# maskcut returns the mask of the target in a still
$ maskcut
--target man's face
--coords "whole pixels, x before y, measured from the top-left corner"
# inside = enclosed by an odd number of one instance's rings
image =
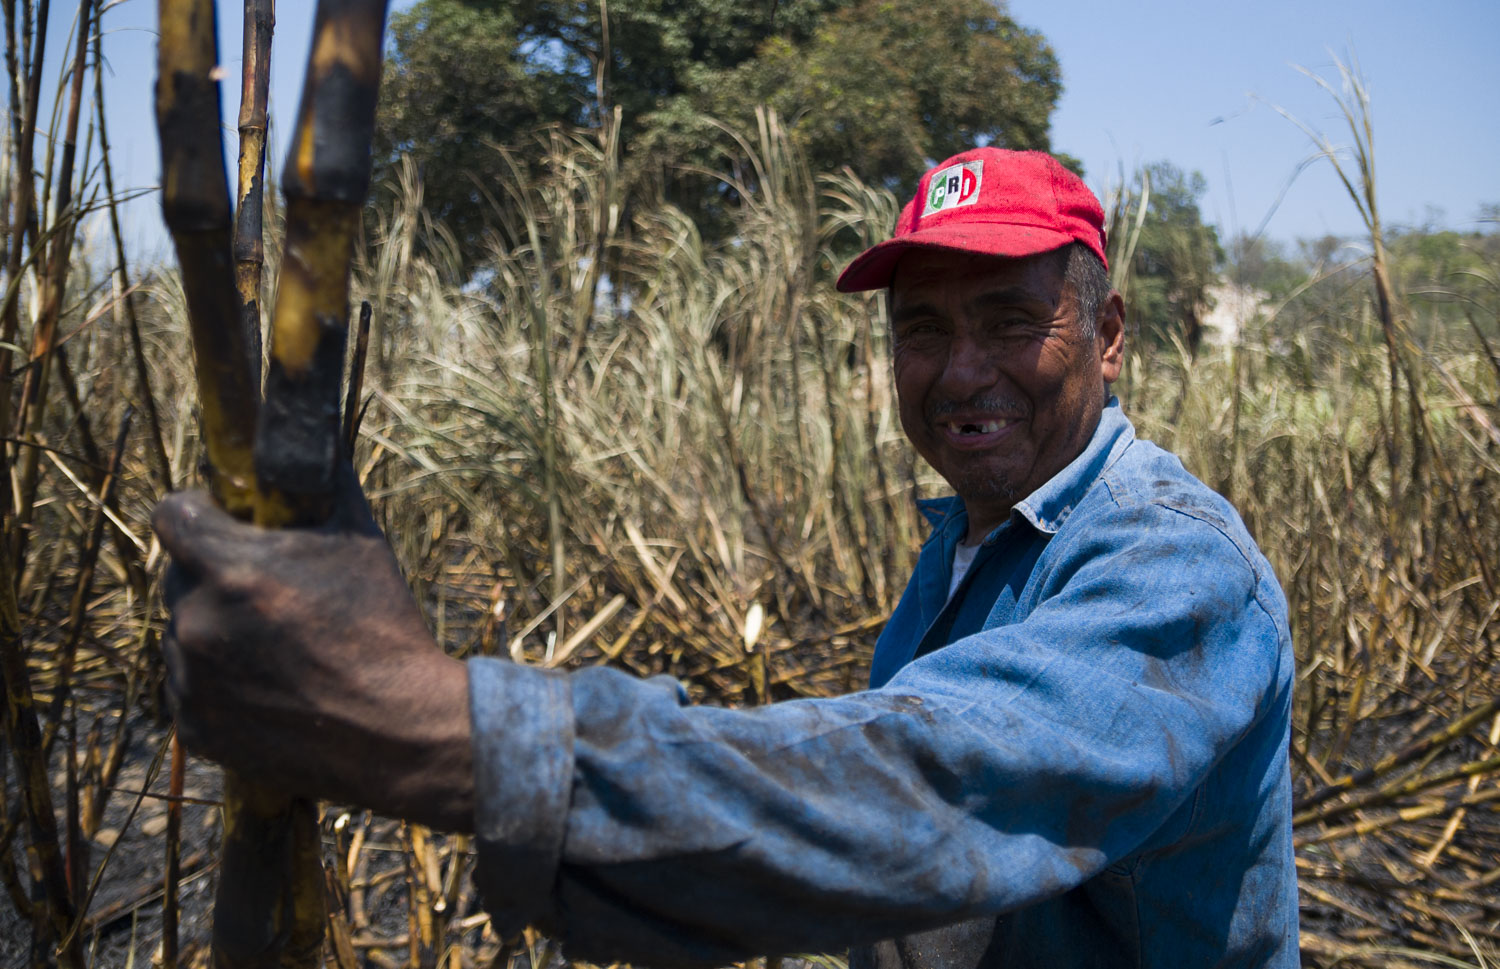
[[[1119,376],[1123,343],[1123,305],[1116,293],[1100,309],[1093,339],[1081,328],[1071,290],[1064,283],[1064,257],[1057,252],[1016,259],[917,250],[902,257],[891,285],[895,379],[903,428],[918,452],[945,478],[964,502],[970,518],[969,541],[976,541],[1006,519],[1012,506],[1061,470],[1083,450],[1096,427],[1105,401],[1105,384]]]

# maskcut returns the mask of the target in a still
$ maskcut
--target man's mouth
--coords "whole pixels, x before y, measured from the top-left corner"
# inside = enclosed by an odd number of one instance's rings
[[[1022,420],[1017,417],[993,417],[982,419],[972,418],[943,421],[937,424],[943,436],[951,445],[961,447],[988,447],[998,442],[1007,436],[1010,429],[1018,425]]]

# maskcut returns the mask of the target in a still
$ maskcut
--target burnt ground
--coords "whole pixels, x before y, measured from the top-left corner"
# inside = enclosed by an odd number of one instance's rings
[[[89,877],[97,879],[84,922],[84,950],[91,967],[159,966],[162,935],[169,767],[168,731],[137,712],[123,762],[98,830],[87,846]],[[410,940],[416,909],[410,904],[412,879],[423,876],[410,862],[411,834],[400,822],[326,805],[322,822],[325,868],[348,873],[340,894],[356,963],[363,966],[436,965],[438,953],[412,948]],[[207,966],[221,826],[219,800],[222,785],[220,769],[208,762],[188,756],[185,770],[181,832],[178,930],[180,966]],[[472,888],[472,860],[460,839],[428,834],[426,855],[451,902],[434,907],[438,892],[424,895],[427,911],[440,907],[443,945],[458,944],[464,952],[463,966],[487,965],[498,947]],[[31,927],[6,892],[0,892],[0,969],[20,969],[31,965]],[[533,939],[539,945],[517,953],[511,964],[520,967],[563,964],[554,947]],[[61,741],[54,748],[52,775],[59,828],[63,832],[64,766]],[[18,870],[25,871],[26,861],[20,845],[30,840],[24,829],[11,849]],[[17,789],[11,752],[3,751],[9,793]]]
[[[134,953],[136,966],[149,966],[161,939],[163,873],[166,862],[167,801],[162,797],[168,790],[168,762],[164,755],[154,778],[151,770],[169,735],[164,728],[137,724],[98,831],[86,846],[89,876],[96,881],[85,919],[85,950],[94,966],[125,966]],[[184,952],[207,942],[212,890],[212,874],[218,846],[220,773],[215,766],[189,757],[186,767],[181,829],[180,934]],[[0,903],[0,967],[21,967],[29,964],[30,922],[19,913],[7,894]],[[62,832],[62,805],[66,802],[60,755],[55,755],[53,798]],[[20,847],[12,847],[16,865],[24,871],[25,859]],[[9,790],[15,791],[13,764],[7,758]],[[24,830],[17,842],[30,840]]]
[[[364,966],[500,966],[512,969],[559,969],[570,964],[556,945],[530,932],[505,960],[495,961],[500,947],[479,904],[472,882],[473,859],[463,838],[415,833],[426,867],[413,861],[413,832],[397,821],[325,805],[322,824],[325,868],[336,874],[338,910],[346,916],[355,965]],[[125,754],[97,831],[86,847],[88,876],[96,881],[85,910],[83,946],[89,967],[160,966],[170,755],[168,748],[169,730],[138,709],[132,712]],[[214,764],[189,756],[185,768],[181,829],[178,932],[181,967],[207,967],[220,837],[221,772]],[[31,967],[31,925],[5,891],[0,891],[0,969]],[[50,773],[60,835],[64,830],[65,743],[60,739],[54,746]],[[437,952],[411,944],[419,917],[432,917],[440,943]],[[843,960],[781,960],[781,969],[840,969]],[[11,751],[2,750],[10,809],[18,788]],[[10,848],[17,870],[27,870],[22,846],[30,841],[24,828]],[[461,957],[455,964],[440,957],[446,947],[457,945]],[[113,730],[112,717],[103,721],[105,734]]]

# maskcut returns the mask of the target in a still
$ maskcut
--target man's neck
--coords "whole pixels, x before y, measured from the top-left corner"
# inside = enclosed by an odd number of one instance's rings
[[[971,515],[967,532],[961,540],[961,545],[974,546],[981,544],[988,535],[1008,518],[1010,509],[1008,507],[1004,514],[996,518],[989,516],[983,519],[977,519]]]

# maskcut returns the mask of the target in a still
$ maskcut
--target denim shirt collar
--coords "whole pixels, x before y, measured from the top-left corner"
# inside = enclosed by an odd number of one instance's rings
[[[1099,422],[1089,442],[1076,458],[1050,479],[1013,507],[1012,515],[1019,515],[1041,532],[1055,534],[1097,478],[1119,457],[1135,438],[1134,428],[1125,416],[1117,398],[1111,395],[1103,410]],[[943,535],[945,546],[952,547],[967,530],[967,514],[961,498],[950,496],[917,500],[918,508],[934,530],[934,536]],[[1008,521],[986,535],[985,544],[993,542],[1007,525]]]

